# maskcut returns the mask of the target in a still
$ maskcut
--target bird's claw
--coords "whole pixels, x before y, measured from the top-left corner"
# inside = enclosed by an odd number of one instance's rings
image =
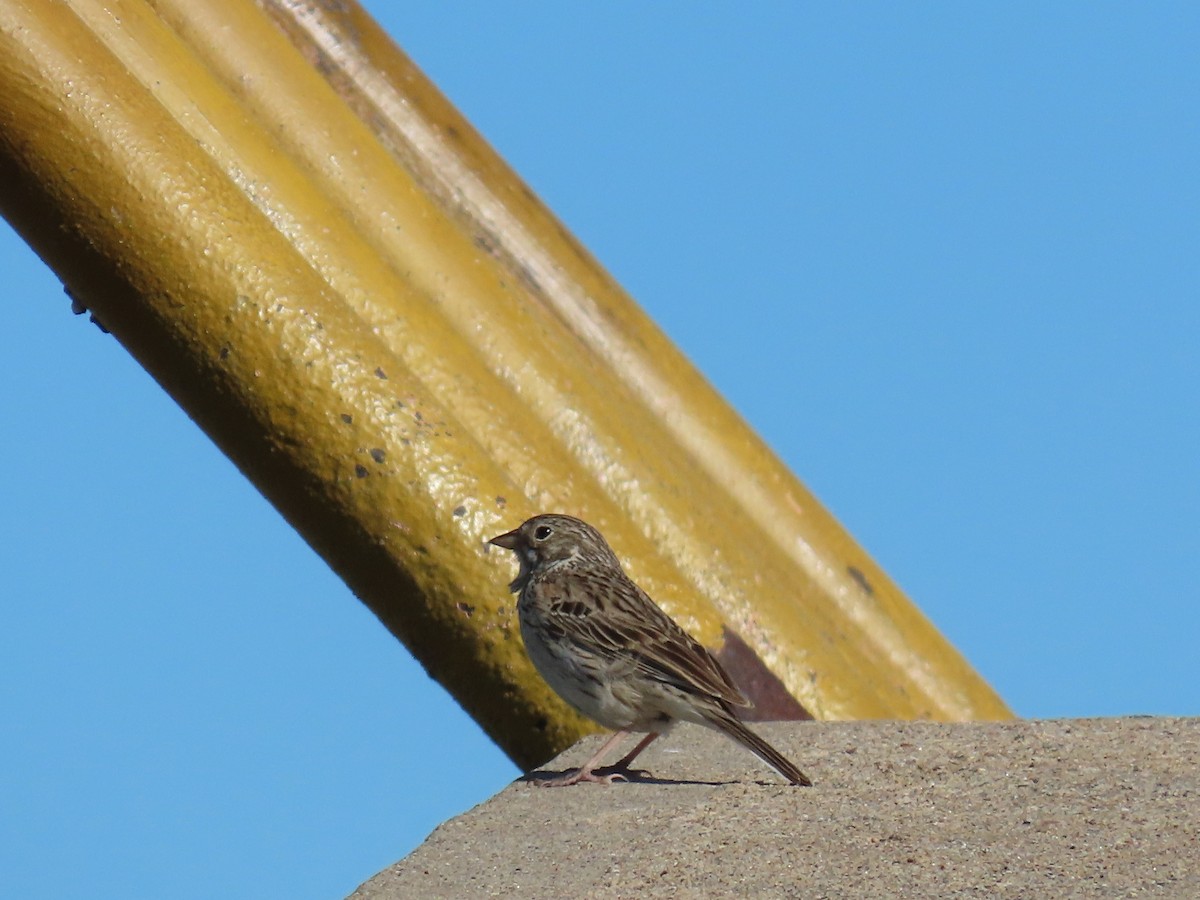
[[[594,774],[600,775],[605,779],[605,783],[612,783],[615,779],[628,782],[646,779],[652,777],[650,771],[642,769],[632,769],[627,766],[614,765],[597,770]]]
[[[603,777],[582,769],[575,769],[552,777],[533,779],[533,785],[540,787],[547,787],[566,786],[589,781],[607,783],[611,783]]]
[[[645,770],[637,770],[614,766],[591,771],[580,769],[573,770],[554,777],[535,779],[532,783],[539,787],[545,787],[566,786],[584,782],[589,782],[610,785],[618,781],[626,782],[650,776],[649,772]]]

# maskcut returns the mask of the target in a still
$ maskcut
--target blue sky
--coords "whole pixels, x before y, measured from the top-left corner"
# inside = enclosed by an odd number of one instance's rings
[[[555,4],[435,4],[379,11],[384,26],[1022,716],[1199,715],[1200,551],[1200,167],[1200,13],[1193,4],[607,5],[580,15]],[[409,850],[438,822],[494,794],[519,774],[115,342],[71,311],[58,282],[5,226],[0,234],[8,340],[0,359],[6,391],[0,555],[7,597],[0,609],[0,891],[8,896],[179,896],[338,896]]]

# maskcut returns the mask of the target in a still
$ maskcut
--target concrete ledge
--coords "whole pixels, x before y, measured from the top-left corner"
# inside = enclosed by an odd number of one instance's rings
[[[1200,897],[1200,719],[1134,718],[946,724],[887,722],[765,724],[756,726],[811,776],[817,786],[806,789],[782,785],[748,753],[715,733],[686,725],[651,747],[640,760],[657,776],[653,782],[546,789],[519,782],[472,810],[442,825],[413,853],[358,888],[352,898],[528,896],[533,897],[757,896],[868,897],[973,895],[1022,897],[1129,896]],[[545,767],[559,771],[583,760],[600,740],[592,737]]]

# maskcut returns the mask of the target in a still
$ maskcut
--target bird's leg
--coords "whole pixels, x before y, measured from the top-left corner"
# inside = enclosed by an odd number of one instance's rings
[[[611,784],[615,779],[627,780],[627,776],[621,772],[613,772],[595,775],[593,771],[606,753],[630,732],[618,731],[612,735],[594,755],[581,767],[552,778],[534,780],[535,784],[542,787],[565,786],[587,781],[607,784]],[[643,741],[633,752],[612,769],[616,769],[633,757],[647,741]]]
[[[646,777],[650,773],[645,770],[634,770],[629,767],[634,759],[651,743],[660,736],[660,732],[650,732],[624,757],[613,765],[600,770],[609,779],[619,778],[623,780],[628,780],[632,777]]]
[[[660,732],[650,732],[624,757],[612,767],[628,769],[633,760],[651,743],[660,736]]]

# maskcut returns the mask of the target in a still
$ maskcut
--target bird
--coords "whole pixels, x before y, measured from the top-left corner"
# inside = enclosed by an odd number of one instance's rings
[[[723,732],[759,757],[793,785],[809,786],[813,783],[799,768],[741,721],[734,708],[752,706],[710,651],[668,616],[625,572],[620,561],[598,530],[582,520],[565,514],[541,514],[528,519],[517,528],[490,539],[489,543],[514,552],[521,567],[508,589],[518,595],[517,608],[522,638],[532,663],[550,687],[581,714],[616,732],[583,766],[554,777],[534,780],[540,786],[563,786],[586,782],[609,784],[641,775],[629,766],[648,745],[679,721],[696,723]],[[625,756],[612,766],[600,768],[600,761],[631,732],[647,735]]]

